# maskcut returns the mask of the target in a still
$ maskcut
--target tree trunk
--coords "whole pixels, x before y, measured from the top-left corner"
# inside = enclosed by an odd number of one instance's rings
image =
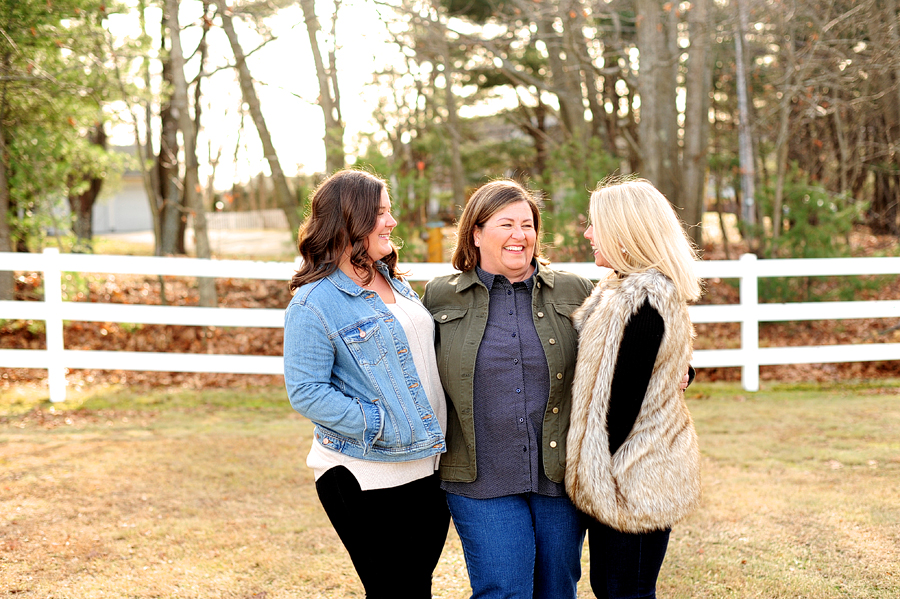
[[[324,139],[326,158],[326,168],[328,173],[333,173],[345,166],[345,156],[343,143],[344,131],[344,124],[342,120],[339,99],[339,91],[334,51],[329,54],[330,64],[326,68],[318,43],[318,34],[321,28],[315,12],[315,0],[299,0],[303,12],[308,34],[309,43],[313,55],[319,87],[319,104],[323,112],[325,125],[325,134]],[[332,30],[332,40],[334,38],[338,4],[336,0],[335,5],[335,13]]]
[[[179,170],[178,122],[173,107],[172,98],[168,98],[160,107],[160,127],[159,154],[157,158],[157,180],[159,185],[158,196],[162,200],[158,208],[160,237],[157,241],[157,256],[185,254],[184,235],[182,225],[186,207],[183,203]],[[161,37],[161,48],[165,57],[162,67],[162,76],[167,89],[174,88],[174,70],[171,53],[164,48],[167,37],[175,38],[178,34],[178,28],[172,24],[177,22],[177,15],[171,15],[169,7],[165,5],[163,13]]]
[[[6,110],[6,88],[5,83],[0,96],[0,252],[9,252],[13,250],[10,233],[8,218],[10,203],[10,192],[7,173],[7,160],[6,135],[3,116]],[[15,284],[14,271],[0,270],[0,301],[14,300]],[[4,67],[8,61],[4,60]]]
[[[262,114],[260,102],[253,86],[253,80],[245,59],[245,55],[236,35],[231,17],[225,4],[225,0],[215,0],[217,11],[222,20],[224,30],[231,46],[234,55],[243,97],[258,132],[263,149],[271,171],[276,196],[280,207],[284,211],[293,235],[296,236],[301,222],[295,197],[291,192],[285,175],[281,166],[268,129]]]
[[[782,40],[785,53],[785,83],[782,89],[782,94],[779,118],[779,130],[776,142],[775,152],[776,158],[776,181],[775,185],[772,216],[773,228],[772,234],[773,244],[773,250],[776,249],[783,225],[783,216],[784,188],[788,163],[789,138],[791,105],[793,100],[797,64],[794,49],[795,40],[792,29],[788,28]],[[787,24],[793,15],[785,15],[783,23]],[[767,256],[773,258],[774,254]]]
[[[67,198],[73,218],[73,232],[76,236],[75,251],[92,253],[92,239],[93,235],[92,222],[93,207],[100,192],[104,181],[102,178],[95,176],[90,179],[88,188],[83,192],[77,195],[69,194]],[[90,136],[91,143],[105,149],[107,137],[103,122],[98,122]]]
[[[684,134],[684,189],[683,200],[684,208],[683,219],[689,227],[688,232],[698,246],[702,246],[702,221],[705,208],[706,186],[706,167],[708,151],[710,90],[712,78],[712,66],[710,49],[712,32],[707,5],[708,0],[694,0],[688,15],[690,38],[689,60],[686,87],[686,100]]]
[[[211,257],[206,221],[206,214],[199,188],[198,163],[195,144],[194,123],[190,115],[186,80],[184,74],[184,56],[180,39],[180,28],[178,22],[178,0],[166,0],[169,12],[172,38],[170,55],[173,77],[172,109],[177,115],[184,145],[185,171],[183,191],[185,206],[192,212],[197,257],[207,259]],[[207,278],[198,278],[201,306],[215,307],[217,303],[215,279]]]
[[[656,0],[637,0],[636,6],[639,17],[637,21],[637,44],[639,52],[639,65],[638,90],[640,97],[639,123],[638,127],[640,155],[639,174],[659,187],[661,174],[661,141],[659,137],[660,123],[654,103],[666,100],[657,97],[657,81],[661,75],[662,67],[663,25],[660,19],[659,8]]]
[[[677,41],[678,23],[678,12],[674,3],[666,1],[662,6],[663,14],[661,21],[663,25],[661,65],[658,71],[657,92],[653,105],[658,114],[659,137],[661,145],[661,155],[659,189],[673,205],[680,208],[684,207],[683,173],[678,138],[679,131],[677,97],[680,49]]]
[[[744,40],[747,18],[745,0],[737,0],[739,15],[737,30],[735,36],[736,66],[736,79],[739,113],[739,150],[742,194],[742,213],[745,230],[745,236],[749,243],[751,251],[755,251],[758,246],[753,229],[756,223],[755,190],[755,171],[753,147],[750,128],[749,105],[749,97],[744,47]]]
[[[551,78],[560,108],[560,116],[563,126],[566,141],[572,144],[569,161],[576,176],[574,183],[575,189],[587,189],[593,186],[588,178],[586,157],[590,132],[585,119],[585,108],[578,59],[572,52],[567,52],[564,40],[565,33],[556,30],[553,15],[540,11],[535,17],[538,37],[546,44]],[[536,5],[539,12],[542,5]]]
[[[449,134],[451,159],[450,172],[454,206],[465,206],[465,175],[461,157],[460,146],[461,140],[460,125],[455,94],[452,87],[454,78],[455,70],[447,38],[447,31],[440,22],[439,17],[435,25],[440,29],[435,31],[440,47],[440,56],[444,66],[445,96],[447,115],[447,129]],[[438,6],[434,5],[435,10],[438,11]]]
[[[605,112],[601,99],[597,73],[594,69],[593,62],[588,51],[588,43],[584,36],[584,32],[586,24],[583,9],[576,4],[571,7],[570,18],[574,13],[574,18],[569,22],[565,29],[567,36],[567,56],[570,52],[573,57],[573,62],[577,62],[586,92],[586,98],[591,118],[589,130],[590,136],[599,139],[603,139]]]

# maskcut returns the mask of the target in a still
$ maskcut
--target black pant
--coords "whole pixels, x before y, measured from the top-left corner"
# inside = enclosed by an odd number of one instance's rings
[[[348,552],[365,589],[367,599],[431,599],[432,573],[439,560],[448,531],[450,518],[445,496],[437,474],[396,487],[363,491],[350,471],[341,465],[327,471],[316,483],[319,498],[332,524]]]
[[[585,516],[588,521],[588,535],[590,551],[590,581],[592,590],[598,599],[652,599],[656,597],[656,583],[666,552],[670,533],[669,529],[637,534],[632,534],[620,532]]]

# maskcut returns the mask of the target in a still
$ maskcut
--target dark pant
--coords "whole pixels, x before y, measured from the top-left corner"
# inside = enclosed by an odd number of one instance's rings
[[[433,570],[438,563],[449,528],[449,511],[437,474],[397,487],[362,491],[356,479],[347,468],[340,466],[329,470],[315,482],[319,498],[332,524],[348,552],[364,587],[367,599],[430,599]]]
[[[588,536],[590,552],[590,582],[593,593],[599,599],[654,599],[656,595],[656,582],[666,553],[670,530],[653,531],[648,533],[632,534],[620,532],[586,517],[589,521],[588,527]]]

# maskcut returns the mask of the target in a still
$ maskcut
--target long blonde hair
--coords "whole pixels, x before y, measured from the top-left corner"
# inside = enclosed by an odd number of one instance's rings
[[[679,219],[667,199],[647,180],[635,178],[611,177],[600,182],[590,198],[590,216],[594,231],[595,243],[612,268],[622,276],[654,268],[672,280],[682,301],[696,301],[702,293],[700,279],[695,275],[694,262],[698,258],[695,246],[686,234]]]

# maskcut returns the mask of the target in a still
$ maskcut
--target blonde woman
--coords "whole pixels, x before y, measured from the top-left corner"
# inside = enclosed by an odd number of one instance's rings
[[[601,184],[590,198],[590,225],[584,235],[592,244],[596,265],[612,269],[572,317],[580,336],[567,447],[566,489],[574,503],[589,516],[590,582],[597,598],[654,598],[658,574],[665,556],[671,527],[695,509],[701,496],[698,440],[679,383],[690,365],[693,331],[686,304],[699,298],[702,289],[692,267],[697,255],[667,199],[645,179],[614,179]]]

